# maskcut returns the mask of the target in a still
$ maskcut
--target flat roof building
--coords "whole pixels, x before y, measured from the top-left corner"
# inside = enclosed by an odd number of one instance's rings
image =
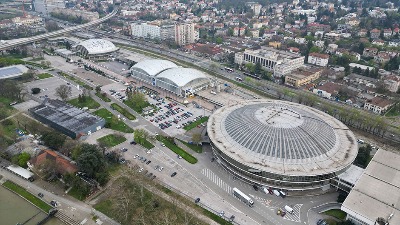
[[[360,178],[342,205],[341,210],[347,213],[347,218],[357,225],[376,225],[380,224],[395,225],[400,224],[400,156],[399,154],[379,149],[376,153]]]
[[[36,119],[48,125],[70,137],[75,139],[84,138],[94,132],[103,128],[105,124],[105,120],[102,118],[91,114],[73,106],[60,100],[54,99],[46,99],[43,103],[38,106],[34,107],[29,110],[33,115]]]
[[[289,73],[294,70],[303,66],[305,57],[299,54],[283,51],[268,47],[261,47],[261,49],[254,50],[248,49],[242,52],[235,53],[235,63],[242,64],[252,63],[253,64],[260,63],[263,68],[274,73],[274,76],[279,77],[283,76]]]
[[[25,73],[28,72],[29,69],[23,65],[14,65],[12,66],[11,66],[0,68],[0,79],[4,79],[15,78],[19,77]]]
[[[290,86],[299,87],[310,83],[315,80],[317,80],[320,76],[323,69],[319,68],[307,68],[303,67],[295,70],[285,76],[285,84]]]

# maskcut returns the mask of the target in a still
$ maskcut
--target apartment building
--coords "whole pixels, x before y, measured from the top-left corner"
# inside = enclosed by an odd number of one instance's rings
[[[135,37],[145,38],[156,39],[160,39],[161,35],[161,30],[159,25],[146,23],[132,23],[131,26],[132,36]]]
[[[274,76],[280,77],[289,73],[294,70],[303,66],[305,57],[298,54],[293,53],[279,50],[269,47],[261,47],[261,49],[253,50],[247,49],[243,52],[239,52],[235,54],[235,63],[242,64],[251,63],[255,64],[259,62],[263,68],[274,73]]]
[[[176,24],[175,27],[175,41],[177,45],[182,46],[188,44],[195,43],[198,37],[198,35],[196,35],[195,28],[196,24],[194,23],[184,23],[180,24]]]
[[[319,78],[323,69],[319,68],[307,68],[303,67],[293,71],[285,76],[285,84],[290,86],[299,87],[310,83],[315,80]]]
[[[34,0],[33,3],[33,4],[35,11],[43,14],[46,15],[49,13],[53,12],[54,10],[58,8],[65,9],[65,1],[63,0]]]
[[[308,63],[313,64],[319,66],[327,67],[329,59],[329,55],[327,54],[314,53],[310,53],[308,57]]]

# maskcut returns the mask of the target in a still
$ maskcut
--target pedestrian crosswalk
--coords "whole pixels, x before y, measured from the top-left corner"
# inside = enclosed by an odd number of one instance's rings
[[[293,209],[293,213],[287,213],[284,217],[284,219],[291,221],[297,222],[301,222],[300,217],[300,209],[303,204],[297,204],[290,207]]]
[[[229,193],[232,193],[232,188],[216,175],[210,170],[208,169],[205,169],[201,170],[201,173],[224,190]]]

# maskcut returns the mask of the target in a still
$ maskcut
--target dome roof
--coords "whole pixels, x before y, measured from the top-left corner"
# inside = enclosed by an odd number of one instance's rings
[[[289,102],[270,100],[256,100],[248,102],[243,102],[234,106],[225,106],[216,111],[210,118],[208,124],[208,132],[211,140],[220,150],[230,157],[253,168],[277,173],[294,174],[304,174],[331,171],[339,170],[353,162],[357,152],[357,146],[354,135],[344,124],[332,117],[318,110],[302,105]]]
[[[118,48],[111,42],[107,40],[101,39],[90,39],[79,43],[78,47],[79,46],[81,46],[83,47],[87,50],[89,55],[100,54],[108,53],[113,52],[118,50]]]
[[[154,76],[165,70],[167,70],[173,68],[177,68],[178,66],[174,63],[170,61],[166,60],[153,59],[151,60],[146,60],[139,62],[130,68],[133,69],[140,69],[147,73],[150,76]]]

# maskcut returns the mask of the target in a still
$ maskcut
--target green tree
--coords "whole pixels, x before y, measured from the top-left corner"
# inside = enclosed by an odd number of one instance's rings
[[[100,92],[101,90],[101,86],[96,86],[95,90],[96,92]]]
[[[14,155],[16,156],[12,157],[12,161],[15,165],[16,164],[21,167],[26,168],[27,168],[27,163],[30,159],[31,156],[28,153],[24,152],[20,153],[22,154]]]
[[[39,88],[32,88],[31,90],[32,94],[36,94],[40,93],[41,89]]]
[[[80,146],[79,154],[77,157],[76,161],[80,171],[84,172],[89,177],[96,179],[99,177],[103,177],[108,174],[106,169],[107,165],[104,157],[102,153],[102,152],[97,145],[93,145],[85,143]],[[102,185],[105,181],[103,180]]]
[[[257,62],[254,67],[254,73],[256,74],[260,74],[262,70],[261,63],[259,62]]]
[[[223,41],[222,37],[217,37],[216,40],[217,45],[218,44],[222,44],[223,42]]]
[[[315,52],[319,53],[321,50],[320,48],[316,46],[312,46],[309,51],[310,53],[314,53]]]
[[[245,67],[247,70],[248,71],[252,73],[254,72],[254,65],[251,63],[247,63],[245,66]]]
[[[355,160],[355,164],[356,164],[362,167],[362,168],[366,168],[368,164],[371,157],[370,154],[372,149],[371,145],[368,144],[368,145],[360,147],[357,155]]]
[[[146,140],[152,143],[156,142],[155,141],[155,137],[151,135],[150,134],[149,132],[144,129],[137,129],[135,130],[134,131],[134,137],[135,141],[142,145],[144,144]]]
[[[148,105],[148,103],[146,99],[145,95],[139,92],[136,92],[128,94],[128,103],[130,103],[133,107],[134,110],[138,112],[141,112],[142,109]]]
[[[193,133],[192,136],[192,141],[198,145],[198,144],[202,142],[202,137],[200,133]]]
[[[63,135],[57,132],[53,131],[49,132],[47,132],[43,133],[41,139],[44,143],[44,144],[50,148],[56,150],[60,149],[63,145],[66,139],[67,138]]]

